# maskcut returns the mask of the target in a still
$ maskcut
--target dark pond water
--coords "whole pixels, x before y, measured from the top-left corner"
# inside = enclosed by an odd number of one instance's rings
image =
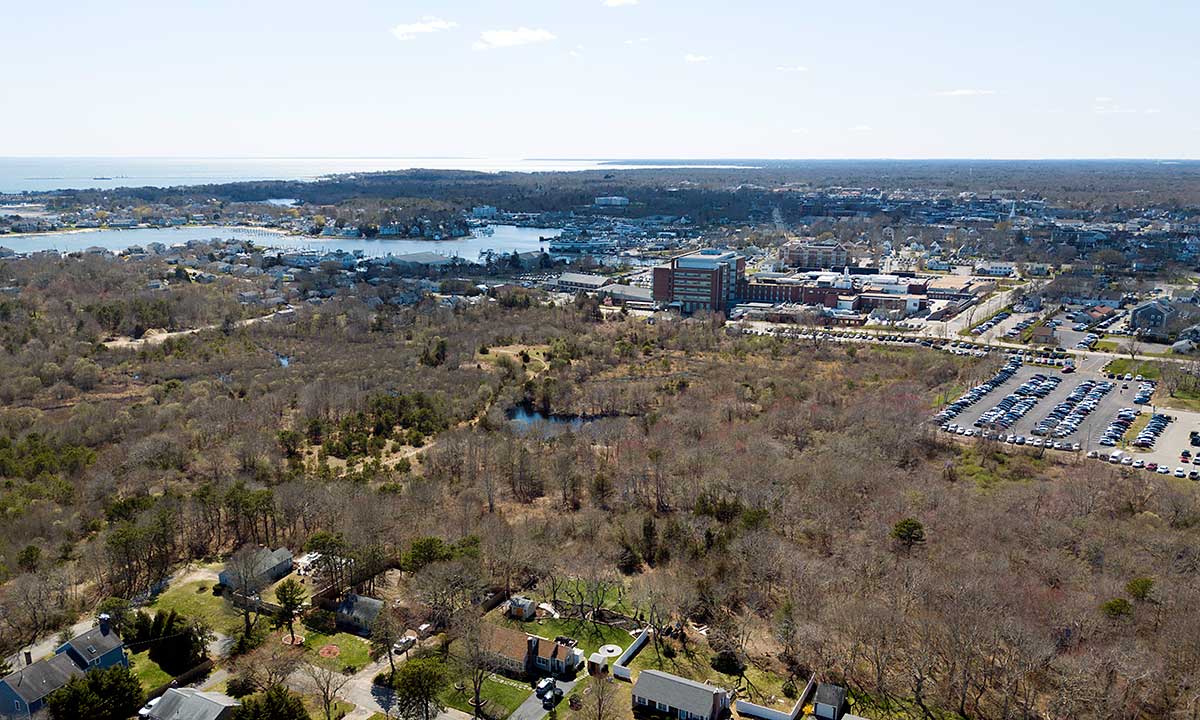
[[[574,432],[596,421],[595,419],[569,415],[548,415],[527,405],[519,405],[508,410],[506,414],[508,418],[519,432],[523,434],[538,429],[553,433],[570,431]]]

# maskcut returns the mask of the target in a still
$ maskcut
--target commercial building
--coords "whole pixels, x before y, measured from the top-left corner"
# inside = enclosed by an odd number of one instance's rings
[[[602,197],[596,197],[594,200],[594,205],[600,207],[622,207],[627,206],[631,203],[627,197],[615,196],[606,196]]]
[[[653,268],[652,298],[657,302],[675,304],[684,314],[699,311],[724,312],[736,304],[739,288],[745,272],[745,260],[737,252],[718,249],[706,249],[674,258],[670,264]]]
[[[569,272],[564,272],[558,278],[556,284],[558,289],[562,291],[582,291],[594,292],[611,283],[611,278],[599,275]]]
[[[834,269],[846,267],[848,255],[845,246],[835,240],[818,240],[810,238],[796,240],[790,241],[784,245],[782,254],[785,262],[788,266],[801,269]]]

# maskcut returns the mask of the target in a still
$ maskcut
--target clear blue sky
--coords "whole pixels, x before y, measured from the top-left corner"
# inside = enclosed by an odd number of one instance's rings
[[[425,0],[288,0],[142,0],[13,2],[5,16],[0,65],[4,70],[5,111],[0,114],[0,155],[269,156],[384,156],[789,158],[894,157],[1200,157],[1200,2],[1019,0],[1004,3],[774,0]]]

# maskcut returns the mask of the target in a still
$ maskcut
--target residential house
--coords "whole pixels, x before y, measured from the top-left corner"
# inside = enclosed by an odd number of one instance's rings
[[[292,569],[293,557],[291,552],[285,548],[279,548],[273,551],[261,546],[256,551],[253,567],[253,585],[261,587],[276,582],[290,573]],[[243,579],[226,569],[219,573],[218,580],[224,586],[236,591],[241,590]]]
[[[531,653],[530,649],[534,641],[532,637],[523,632],[495,625],[486,624],[481,627],[480,641],[483,648],[491,658],[499,671],[515,677],[524,677],[532,673]]]
[[[718,720],[729,716],[730,698],[728,691],[718,687],[679,677],[669,673],[653,670],[644,670],[639,673],[632,690],[632,702],[635,713],[664,715],[681,720]]]
[[[813,715],[824,720],[843,720],[848,709],[846,688],[832,684],[820,683],[817,687],[813,699]]]
[[[337,626],[349,632],[365,636],[369,636],[379,615],[383,611],[384,602],[378,599],[350,592],[338,606],[335,613]]]
[[[100,615],[98,626],[69,640],[56,650],[56,654],[66,654],[80,666],[86,669],[103,668],[128,664],[125,657],[123,639],[111,628],[109,615]]]
[[[534,662],[536,670],[541,674],[560,676],[573,675],[584,662],[583,654],[581,650],[569,646],[563,643],[535,636],[536,640]]]
[[[533,675],[548,675],[571,676],[584,665],[585,659],[581,650],[561,642],[503,627],[487,624],[481,630],[481,644],[501,672],[517,677],[525,677]]]
[[[1056,336],[1054,327],[1047,325],[1039,325],[1032,328],[1030,340],[1032,344],[1051,345],[1056,344]]]
[[[148,714],[149,720],[229,720],[241,703],[234,699],[221,693],[200,691],[192,688],[171,688],[165,692]]]
[[[110,628],[108,615],[100,615],[100,625],[74,638],[59,647],[52,656],[30,664],[0,679],[0,717],[30,718],[44,707],[46,698],[55,691],[63,687],[73,678],[93,669],[101,669],[119,665],[128,666],[123,642],[115,630]]]

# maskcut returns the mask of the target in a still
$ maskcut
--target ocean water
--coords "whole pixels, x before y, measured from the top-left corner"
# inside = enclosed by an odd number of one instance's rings
[[[64,252],[80,251],[92,247],[100,247],[116,252],[135,245],[144,246],[153,242],[160,242],[169,246],[195,240],[228,239],[249,240],[263,247],[354,252],[360,250],[368,257],[429,252],[475,262],[482,252],[490,250],[497,253],[528,252],[541,249],[547,245],[540,239],[558,237],[560,230],[497,225],[490,236],[477,231],[469,237],[438,241],[400,239],[392,240],[340,238],[319,238],[289,235],[250,228],[230,227],[190,227],[117,230],[111,229],[19,235],[0,235],[0,246],[21,253],[49,250]]]
[[[74,189],[154,186],[161,187],[267,180],[312,181],[328,175],[402,170],[415,168],[493,172],[541,172],[607,169],[642,169],[672,167],[745,167],[718,162],[711,164],[668,160],[648,162],[591,159],[411,158],[133,158],[73,157],[0,157],[0,194]]]

